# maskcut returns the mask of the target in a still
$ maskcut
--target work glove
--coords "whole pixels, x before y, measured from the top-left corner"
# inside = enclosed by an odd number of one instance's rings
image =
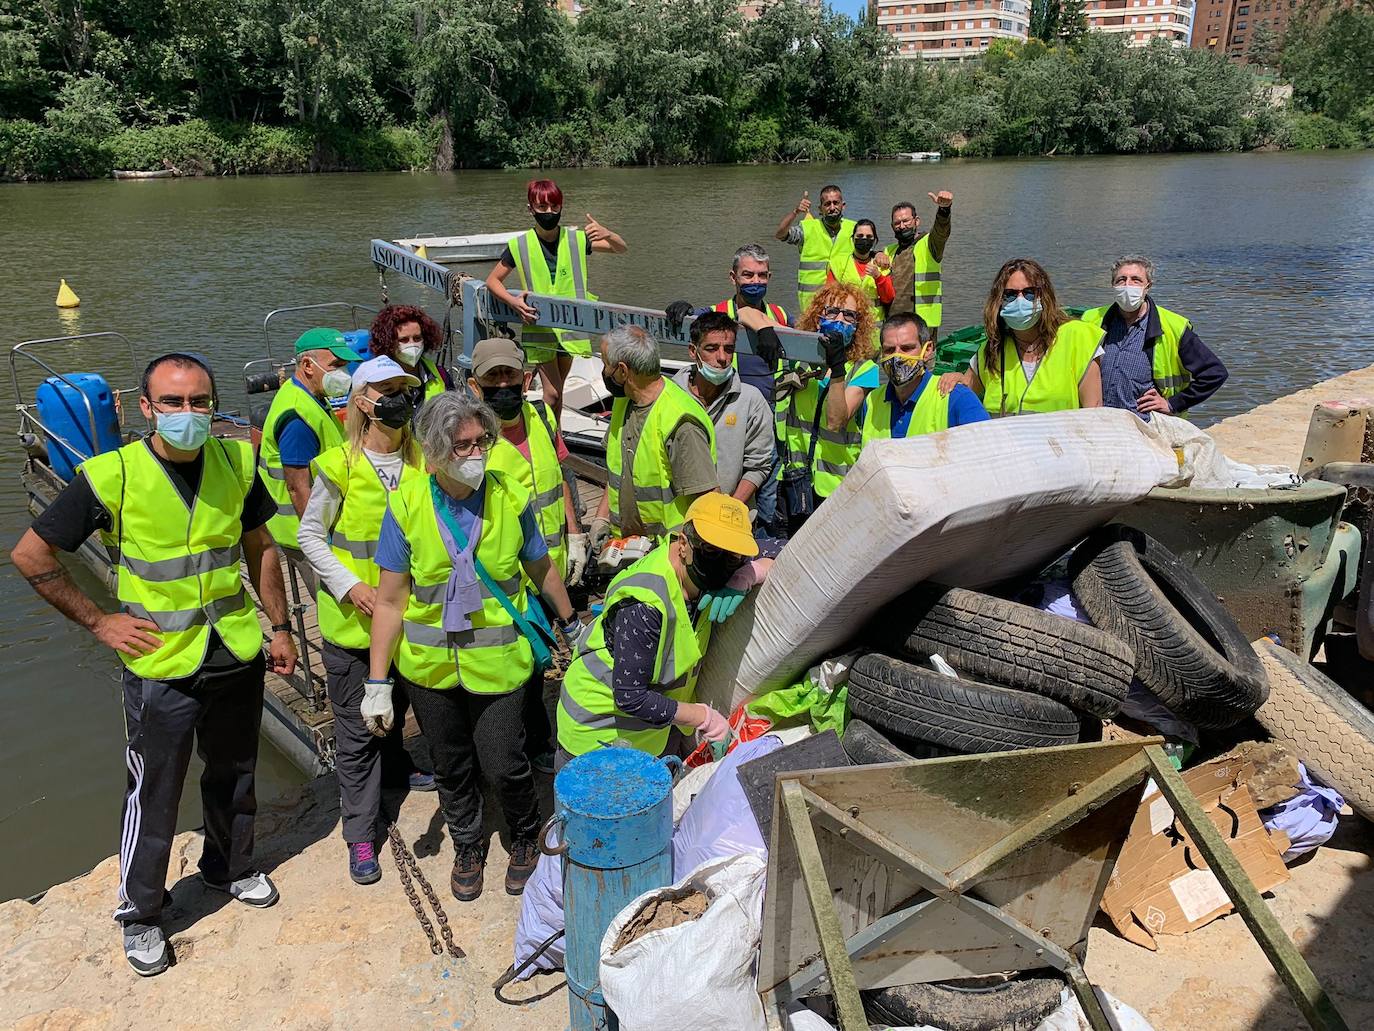
[[[388,680],[379,681],[367,680],[364,684],[364,697],[360,707],[360,712],[366,729],[375,736],[382,737],[390,732],[394,724],[394,714],[392,702],[392,682]]]
[[[570,655],[575,654],[579,646],[590,630],[591,623],[583,624],[575,616],[565,621],[558,621],[558,627]]]
[[[665,311],[667,326],[671,333],[675,335],[680,332],[684,319],[695,312],[695,307],[690,302],[683,300],[677,300],[666,306]]]
[[[701,598],[699,611],[705,612],[712,623],[723,623],[736,611],[744,599],[746,591],[728,586],[704,593]]]
[[[599,557],[611,536],[609,520],[598,516],[592,518],[589,525],[587,546],[589,557]]]
[[[568,568],[566,583],[570,586],[578,586],[581,582],[587,565],[589,537],[587,532],[569,533],[567,545],[567,562]]]
[[[780,361],[786,357],[775,329],[767,327],[755,334],[757,345],[757,354],[766,364],[771,371],[778,368]]]
[[[832,377],[843,380],[846,372],[845,366],[848,346],[843,336],[836,332],[821,334],[822,352]]]
[[[700,732],[707,741],[714,743],[727,741],[731,732],[728,719],[708,705],[703,705],[705,716],[701,723],[695,724],[695,729]]]

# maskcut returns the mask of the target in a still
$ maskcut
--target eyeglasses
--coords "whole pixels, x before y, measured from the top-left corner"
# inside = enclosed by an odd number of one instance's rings
[[[495,438],[487,433],[474,440],[456,441],[452,449],[452,457],[457,458],[465,458],[477,452],[488,453],[495,444]]]
[[[1030,301],[1034,302],[1037,298],[1038,294],[1038,289],[1034,287],[1027,287],[1020,290],[1010,289],[1004,289],[1002,292],[1002,301],[1006,303],[1016,299],[1019,295]]]
[[[856,310],[831,306],[827,306],[822,311],[823,317],[829,319],[840,319],[852,323],[857,323],[859,314]]]
[[[213,397],[206,395],[200,395],[188,398],[169,395],[150,400],[158,412],[164,414],[174,411],[189,410],[193,412],[204,414],[212,411],[214,403]],[[163,409],[169,410],[164,413]]]

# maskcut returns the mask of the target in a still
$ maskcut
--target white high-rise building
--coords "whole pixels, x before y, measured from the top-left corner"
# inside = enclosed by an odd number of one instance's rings
[[[878,26],[896,42],[898,55],[904,58],[953,59],[977,57],[996,39],[1010,39],[1024,41],[1028,38],[1029,16],[1029,0],[870,0],[870,9],[875,11]]]

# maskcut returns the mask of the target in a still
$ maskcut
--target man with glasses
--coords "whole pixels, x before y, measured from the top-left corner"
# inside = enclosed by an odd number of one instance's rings
[[[347,396],[352,382],[346,365],[363,360],[349,345],[340,330],[320,326],[304,332],[295,343],[296,367],[294,375],[279,388],[266,417],[258,459],[276,510],[268,525],[271,534],[305,582],[312,598],[318,590],[317,576],[300,551],[297,539],[300,521],[312,491],[311,462],[324,451],[345,442],[342,426],[327,399]]]
[[[901,202],[892,207],[891,224],[896,242],[883,249],[891,263],[891,275],[894,298],[885,308],[886,318],[901,314],[915,314],[920,320],[921,341],[935,341],[942,319],[942,289],[941,266],[951,227],[952,192],[944,190],[927,195],[937,208],[935,221],[929,233],[922,234],[920,218],[911,202]]]
[[[257,614],[240,578],[241,558],[273,627],[269,651],[273,673],[289,676],[296,662],[277,552],[266,527],[275,505],[254,469],[250,444],[210,437],[215,391],[209,367],[200,356],[174,352],[153,360],[143,375],[140,406],[154,433],[82,463],[76,476],[32,525],[12,552],[13,564],[47,602],[117,652],[123,663],[127,782],[123,811],[118,909],[126,958],[138,975],[153,976],[169,966],[169,949],[160,923],[178,807],[193,747],[205,763],[200,782],[206,836],[199,865],[205,885],[255,907],[271,906],[279,895],[269,878],[253,868],[256,765],[266,666]],[[57,559],[57,551],[74,552],[96,531],[114,558],[119,612],[107,613],[75,584]]]

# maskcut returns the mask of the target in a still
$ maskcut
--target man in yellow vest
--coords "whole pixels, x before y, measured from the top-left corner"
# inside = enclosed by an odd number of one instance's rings
[[[855,221],[842,217],[845,205],[840,187],[832,184],[824,187],[820,194],[821,218],[812,217],[809,192],[805,192],[797,206],[782,219],[775,233],[777,239],[800,247],[798,279],[798,310],[803,311],[810,305],[813,295],[825,284],[831,261],[851,256],[853,250],[852,237]]]
[[[344,430],[327,399],[346,397],[352,384],[347,364],[361,360],[339,330],[319,326],[303,333],[295,343],[296,367],[294,375],[278,389],[265,420],[259,452],[259,465],[276,510],[267,527],[293,567],[304,577],[309,595],[317,593],[318,581],[311,566],[304,558],[298,545],[299,518],[308,503],[312,482],[310,465],[320,453],[345,442]]]
[[[1155,412],[1180,416],[1214,394],[1228,379],[1228,371],[1218,357],[1201,341],[1186,318],[1157,304],[1150,295],[1156,273],[1152,262],[1144,256],[1126,256],[1115,262],[1112,272],[1114,304],[1085,311],[1083,321],[1104,328],[1102,367],[1103,406],[1125,408],[1147,419]]]
[[[250,444],[210,437],[215,391],[209,367],[199,356],[173,352],[153,360],[143,374],[140,407],[154,434],[83,461],[76,476],[24,535],[11,554],[13,564],[47,602],[117,653],[122,661],[128,778],[123,809],[118,909],[127,961],[139,975],[154,976],[169,966],[169,949],[160,924],[178,807],[193,748],[206,764],[200,779],[205,828],[200,870],[204,884],[257,908],[272,905],[279,895],[271,881],[253,867],[254,780],[264,691],[263,635],[256,611],[241,582],[242,560],[273,627],[269,651],[273,672],[288,676],[296,665],[278,556],[266,527],[274,505],[253,466]],[[75,552],[96,531],[114,559],[119,612],[107,613],[75,584],[56,557],[59,551]]]
[[[700,731],[709,742],[724,741],[730,732],[726,718],[708,705],[693,701],[699,665],[709,644],[712,625],[710,601],[730,592],[741,593],[762,581],[771,565],[770,558],[749,562],[759,551],[744,503],[716,492],[694,500],[683,522],[668,540],[612,580],[601,612],[581,640],[564,681],[559,705],[557,766],[604,744],[622,744],[656,755],[683,753],[690,743],[681,732]]]
[[[693,498],[718,489],[715,436],[710,416],[689,393],[662,375],[657,341],[638,326],[623,326],[605,335],[600,342],[604,384],[613,399],[611,421],[607,437],[608,486],[589,527],[589,561],[597,558],[610,537],[642,536],[663,540],[680,525]]]
[[[972,390],[962,384],[955,386],[948,396],[941,395],[930,371],[933,360],[933,344],[921,339],[922,321],[912,312],[891,317],[883,324],[878,367],[886,383],[868,393],[863,403],[862,447],[877,439],[904,439],[951,428],[990,420],[990,416]]]
[[[942,280],[941,265],[951,228],[952,193],[948,191],[927,194],[937,209],[935,221],[929,233],[921,234],[921,221],[912,202],[900,202],[892,207],[891,224],[896,242],[887,246],[885,252],[890,260],[894,297],[885,307],[885,317],[912,312],[922,320],[922,341],[935,341],[942,321]]]

